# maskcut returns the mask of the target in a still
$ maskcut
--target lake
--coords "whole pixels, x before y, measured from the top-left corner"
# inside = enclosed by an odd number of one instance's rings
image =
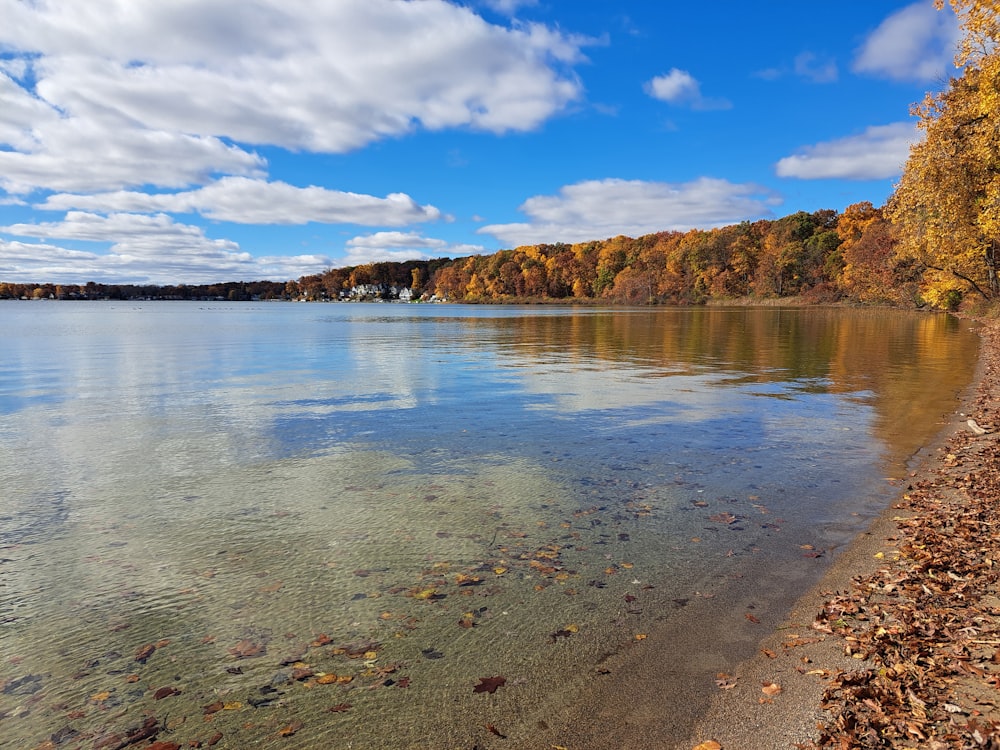
[[[675,657],[711,684],[717,666],[745,657],[846,545],[891,503],[915,453],[941,430],[974,375],[980,339],[968,324],[949,316],[873,310],[761,308],[615,309],[380,304],[41,302],[0,302],[0,747],[121,748],[160,742],[232,748],[525,748],[542,728],[557,738],[560,719],[595,679],[618,679],[609,665],[626,650],[663,654],[662,633],[694,611],[708,614],[715,636]]]

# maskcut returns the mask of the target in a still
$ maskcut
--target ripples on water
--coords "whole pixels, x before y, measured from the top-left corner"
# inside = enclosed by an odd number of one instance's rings
[[[0,747],[134,747],[149,739],[226,747],[468,747],[497,739],[490,726],[516,747],[598,676],[611,653],[639,647],[670,613],[725,600],[731,580],[767,569],[782,574],[761,580],[754,601],[786,602],[819,576],[831,555],[884,506],[908,457],[932,436],[971,377],[979,341],[951,317],[851,311],[722,309],[623,311],[362,305],[259,305],[8,303],[0,306],[6,351],[0,370]]]

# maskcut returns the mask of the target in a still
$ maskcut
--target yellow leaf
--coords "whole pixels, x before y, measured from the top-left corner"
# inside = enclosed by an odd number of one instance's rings
[[[108,691],[101,691],[91,696],[91,700],[97,702],[102,702],[106,700],[110,697],[111,693]]]
[[[647,638],[647,634],[641,633],[635,635],[635,640],[640,641],[644,640]]]
[[[237,701],[238,702],[232,702],[224,703],[223,708],[225,710],[238,710],[243,707],[242,703]]]
[[[714,740],[710,740],[701,743],[693,748],[693,750],[722,750],[722,745]]]
[[[579,626],[575,624],[568,624],[564,629],[569,632],[572,633],[577,633],[579,630]]]
[[[507,568],[503,567],[495,567],[493,572],[498,576],[502,576],[503,575],[507,572]]]

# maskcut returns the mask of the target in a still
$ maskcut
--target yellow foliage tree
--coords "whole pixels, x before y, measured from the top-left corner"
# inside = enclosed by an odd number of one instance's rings
[[[961,21],[964,36],[954,62],[964,69],[959,77],[953,78],[945,91],[929,95],[914,110],[925,137],[912,147],[900,182],[888,206],[888,215],[897,229],[900,255],[917,260],[926,270],[923,287],[924,297],[933,304],[949,308],[969,290],[991,299],[1000,298],[1000,280],[997,267],[1000,260],[1000,0],[949,0]],[[935,0],[940,10],[945,0]]]

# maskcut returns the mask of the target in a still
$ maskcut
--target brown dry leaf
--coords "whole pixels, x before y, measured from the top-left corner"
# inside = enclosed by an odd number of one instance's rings
[[[776,683],[772,682],[766,682],[762,684],[762,691],[765,695],[770,696],[775,696],[781,693],[782,689],[780,685]]]
[[[499,676],[492,677],[488,677],[480,678],[479,684],[473,687],[473,693],[487,693],[491,694],[495,693],[497,689],[506,683],[506,678]]]
[[[727,673],[718,673],[715,681],[717,686],[721,689],[732,689],[737,685],[736,681],[732,676]]]
[[[265,647],[261,644],[253,642],[248,639],[244,639],[239,642],[233,647],[227,650],[230,654],[238,659],[254,657],[266,653]]]

